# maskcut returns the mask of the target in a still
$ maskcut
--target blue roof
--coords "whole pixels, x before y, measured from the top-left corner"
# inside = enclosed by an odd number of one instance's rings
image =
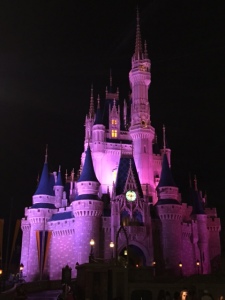
[[[73,212],[71,211],[67,212],[62,212],[51,215],[53,216],[48,220],[51,221],[56,221],[69,219],[74,218]]]
[[[92,158],[91,153],[90,147],[88,144],[88,148],[87,148],[85,160],[80,177],[79,176],[78,182],[86,181],[90,181],[99,182],[97,178],[94,170]]]
[[[55,195],[54,192],[55,179],[54,174],[50,174],[49,177],[49,192],[50,194],[48,195],[54,196]]]
[[[99,195],[89,194],[80,194],[82,195],[77,195],[75,199],[76,200],[84,200],[88,199],[95,200],[102,200],[97,196]]]
[[[173,178],[171,170],[169,166],[169,165],[166,153],[165,155],[164,153],[162,165],[162,169],[159,183],[157,187],[157,188],[162,187],[168,186],[172,186],[176,187],[176,185]]]
[[[62,180],[61,171],[59,171],[57,176],[57,180],[55,184],[57,186],[63,186]]]
[[[97,108],[96,114],[95,118],[94,125],[101,124],[103,124],[102,115],[101,109],[99,108]]]
[[[45,163],[44,164],[40,180],[38,186],[38,187],[34,195],[42,195],[40,194],[48,195],[52,195],[52,193],[49,187],[49,178],[48,165],[49,164]]]
[[[192,209],[192,214],[205,214],[205,213],[202,200],[200,195],[199,191],[194,191],[196,190],[191,189],[191,193],[190,193],[193,210]]]
[[[42,208],[51,209],[56,209],[55,205],[50,203],[36,203],[34,204],[29,208],[34,209]]]
[[[142,198],[143,196],[143,194],[140,182],[137,171],[135,163],[133,157],[127,156],[122,156],[120,159],[119,165],[116,182],[116,195],[119,195],[124,193],[125,186],[128,175],[128,173],[131,163],[131,168],[134,176],[135,182],[137,186],[137,191],[140,197]]]

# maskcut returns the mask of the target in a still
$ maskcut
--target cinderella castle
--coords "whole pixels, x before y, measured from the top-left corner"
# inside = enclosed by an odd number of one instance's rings
[[[188,201],[183,201],[171,172],[171,151],[165,141],[165,127],[163,127],[163,147],[158,147],[155,129],[151,123],[151,113],[148,92],[151,81],[151,63],[148,55],[146,43],[142,44],[139,21],[139,14],[137,13],[136,39],[129,77],[131,98],[120,102],[119,91],[112,88],[112,80],[106,90],[104,103],[100,103],[99,96],[96,105],[91,88],[90,107],[85,119],[84,151],[81,155],[81,167],[77,174],[73,170],[63,181],[60,167],[57,172],[49,173],[47,151],[38,186],[32,198],[32,205],[25,208],[25,215],[21,222],[22,234],[21,262],[24,266],[23,274],[28,282],[44,278],[52,280],[61,279],[62,268],[68,265],[72,268],[72,277],[76,277],[75,265],[88,263],[90,258],[107,262],[112,259],[120,261],[126,260],[130,267],[154,266],[158,271],[176,275],[182,270],[183,275],[188,276],[194,274],[209,274],[219,265],[221,249],[220,244],[220,220],[217,216],[216,208],[208,208],[204,197],[198,189],[196,177],[191,185]]]

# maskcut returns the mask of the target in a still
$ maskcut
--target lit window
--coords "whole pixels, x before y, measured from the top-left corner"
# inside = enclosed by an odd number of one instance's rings
[[[112,172],[113,180],[113,182],[116,182],[117,170],[118,169],[114,169]]]
[[[116,138],[117,136],[117,130],[112,130],[112,138]]]
[[[112,125],[117,125],[117,120],[116,119],[112,119]]]

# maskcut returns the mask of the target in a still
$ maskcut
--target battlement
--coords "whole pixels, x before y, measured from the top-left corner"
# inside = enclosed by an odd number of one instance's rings
[[[183,223],[182,224],[182,237],[185,238],[190,238],[192,234],[193,228],[191,223],[185,223],[187,222]]]
[[[205,208],[205,213],[207,216],[208,217],[217,217],[217,209],[215,208]]]
[[[220,218],[215,217],[211,217],[207,219],[207,227],[209,231],[220,231],[221,229],[221,225]]]

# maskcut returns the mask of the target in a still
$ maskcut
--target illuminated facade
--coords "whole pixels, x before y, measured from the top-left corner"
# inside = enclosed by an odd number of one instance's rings
[[[113,255],[123,261],[124,253],[128,252],[130,266],[155,266],[160,271],[178,275],[182,269],[183,276],[200,273],[207,274],[217,265],[220,254],[220,222],[215,208],[211,209],[206,207],[205,200],[197,189],[196,179],[190,192],[189,203],[184,203],[171,174],[171,151],[165,144],[165,127],[163,131],[164,139],[162,149],[158,149],[155,130],[151,123],[151,117],[148,91],[151,81],[151,64],[148,56],[146,43],[142,45],[139,23],[139,17],[137,17],[136,43],[129,76],[132,93],[131,98],[123,103],[119,102],[119,91],[113,92],[111,78],[109,87],[106,91],[104,105],[100,105],[100,100],[98,96],[96,111],[94,101],[93,90],[91,90],[90,108],[85,120],[84,151],[81,156],[81,168],[78,178],[72,171],[71,176],[66,176],[66,183],[62,184],[61,171],[48,174],[47,154],[38,187],[33,197],[31,207],[26,208],[21,227],[23,232],[21,262],[24,266],[23,274],[29,282],[40,278],[61,279],[61,269],[68,264],[72,269],[72,276],[76,276],[75,265],[88,262],[90,253],[90,240],[93,239],[95,243],[93,247],[94,257],[109,260]],[[114,249],[109,247],[111,241],[115,244]],[[120,229],[122,225],[127,233]]]

